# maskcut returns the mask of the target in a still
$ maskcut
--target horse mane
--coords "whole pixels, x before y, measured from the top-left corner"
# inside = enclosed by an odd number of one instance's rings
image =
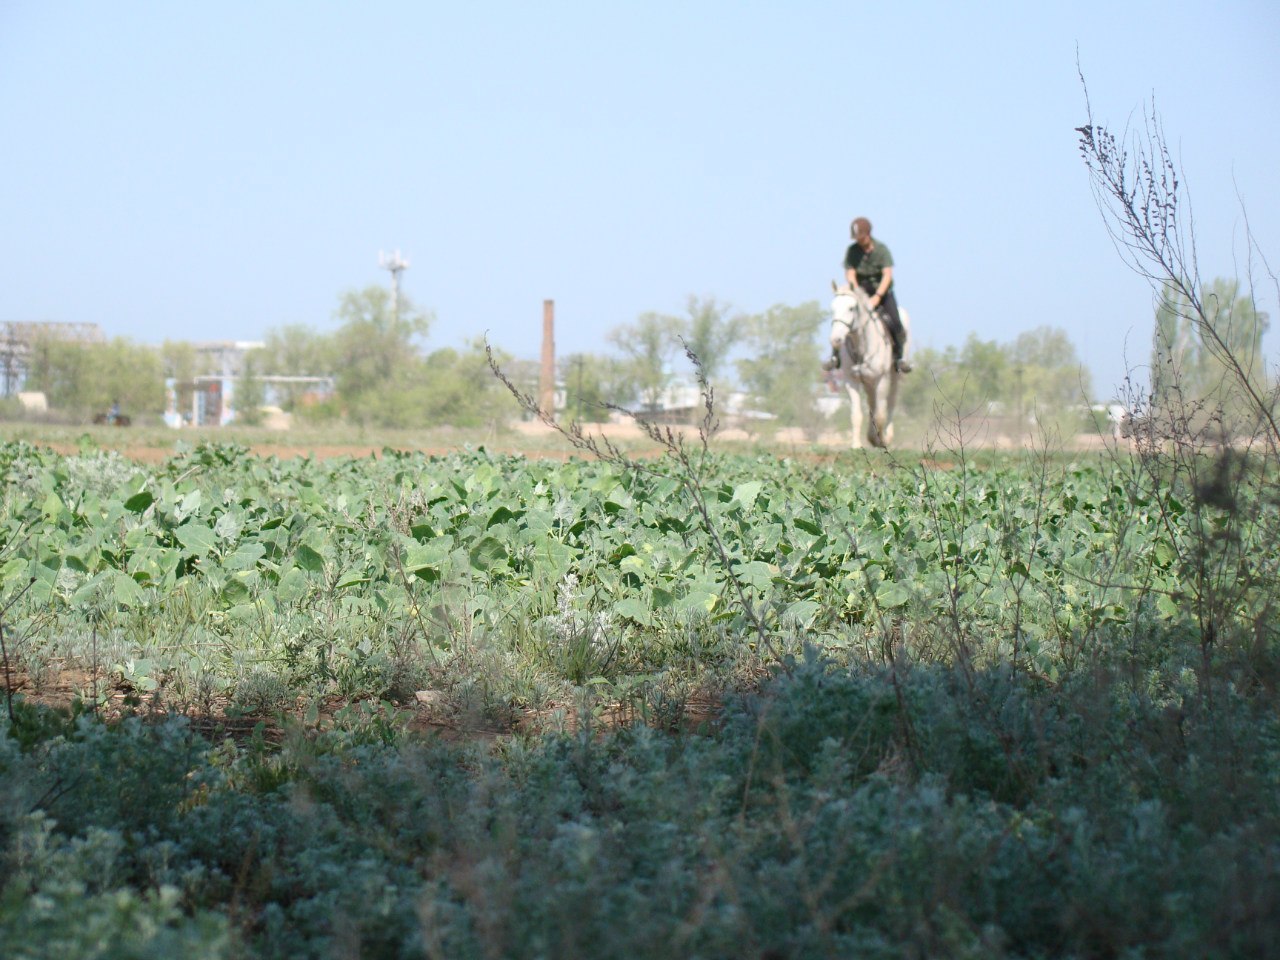
[[[837,286],[833,280],[832,285],[833,293],[835,297],[845,297],[853,299],[864,305],[869,309],[869,295],[859,287],[847,285]]]

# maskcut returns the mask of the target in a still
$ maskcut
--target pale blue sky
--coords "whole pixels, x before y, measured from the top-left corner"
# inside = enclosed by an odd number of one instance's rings
[[[1102,395],[1148,353],[1151,292],[1118,261],[1095,208],[1073,133],[1086,114],[1076,71],[1077,49],[1097,119],[1122,127],[1153,94],[1190,186],[1204,275],[1243,270],[1242,195],[1257,239],[1280,267],[1280,109],[1280,7],[1265,2],[1012,4],[798,2],[456,3],[0,2],[0,319],[98,322],[109,336],[253,340],[288,322],[329,329],[340,292],[388,280],[377,253],[399,249],[411,262],[403,290],[437,315],[431,345],[456,345],[486,330],[498,346],[530,358],[539,350],[543,298],[556,300],[558,350],[606,351],[605,332],[649,310],[680,313],[688,294],[716,297],[745,312],[828,297],[855,215],[869,216],[897,259],[898,290],[922,344],[960,344],[970,332],[1004,341],[1041,322],[1069,329]]]

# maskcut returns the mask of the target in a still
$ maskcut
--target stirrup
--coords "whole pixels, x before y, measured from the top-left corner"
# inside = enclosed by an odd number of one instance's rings
[[[913,371],[914,367],[910,361],[903,358],[900,358],[895,361],[894,366],[895,370],[899,373],[905,374]]]

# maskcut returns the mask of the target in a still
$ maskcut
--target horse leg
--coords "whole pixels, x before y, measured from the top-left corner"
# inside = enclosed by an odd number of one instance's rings
[[[890,373],[867,387],[868,402],[871,413],[868,431],[868,440],[872,445],[883,449],[888,447],[892,440],[893,428],[891,420],[894,400],[896,399],[896,374]]]
[[[899,382],[899,373],[892,372],[879,384],[879,409],[882,413],[881,432],[884,447],[889,447],[893,439],[893,416],[895,411]]]
[[[868,409],[867,440],[872,447],[882,447],[881,432],[881,416],[878,398],[878,387],[876,383],[868,383],[864,385]]]
[[[850,410],[852,437],[851,447],[856,450],[861,449],[863,445],[861,436],[863,415],[858,383],[847,381],[846,386],[850,401]]]

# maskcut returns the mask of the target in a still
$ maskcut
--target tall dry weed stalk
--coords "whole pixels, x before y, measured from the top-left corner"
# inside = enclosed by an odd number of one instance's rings
[[[1204,302],[1192,211],[1185,197],[1185,182],[1153,102],[1142,114],[1142,125],[1117,133],[1095,120],[1082,74],[1088,122],[1078,128],[1079,147],[1102,219],[1120,257],[1168,303],[1175,303],[1223,374],[1216,403],[1192,394],[1179,367],[1156,371],[1166,382],[1159,396],[1129,388],[1129,433],[1135,455],[1130,464],[1130,497],[1137,508],[1154,512],[1171,553],[1180,588],[1164,597],[1193,616],[1199,634],[1201,675],[1208,696],[1217,653],[1242,653],[1256,670],[1272,660],[1277,638],[1275,615],[1280,604],[1280,555],[1273,546],[1280,541],[1280,426],[1277,422],[1278,386],[1255,373],[1260,364],[1232,343],[1217,304]],[[1280,294],[1280,287],[1250,229],[1244,215],[1246,248],[1245,295],[1254,304],[1262,283]]]

